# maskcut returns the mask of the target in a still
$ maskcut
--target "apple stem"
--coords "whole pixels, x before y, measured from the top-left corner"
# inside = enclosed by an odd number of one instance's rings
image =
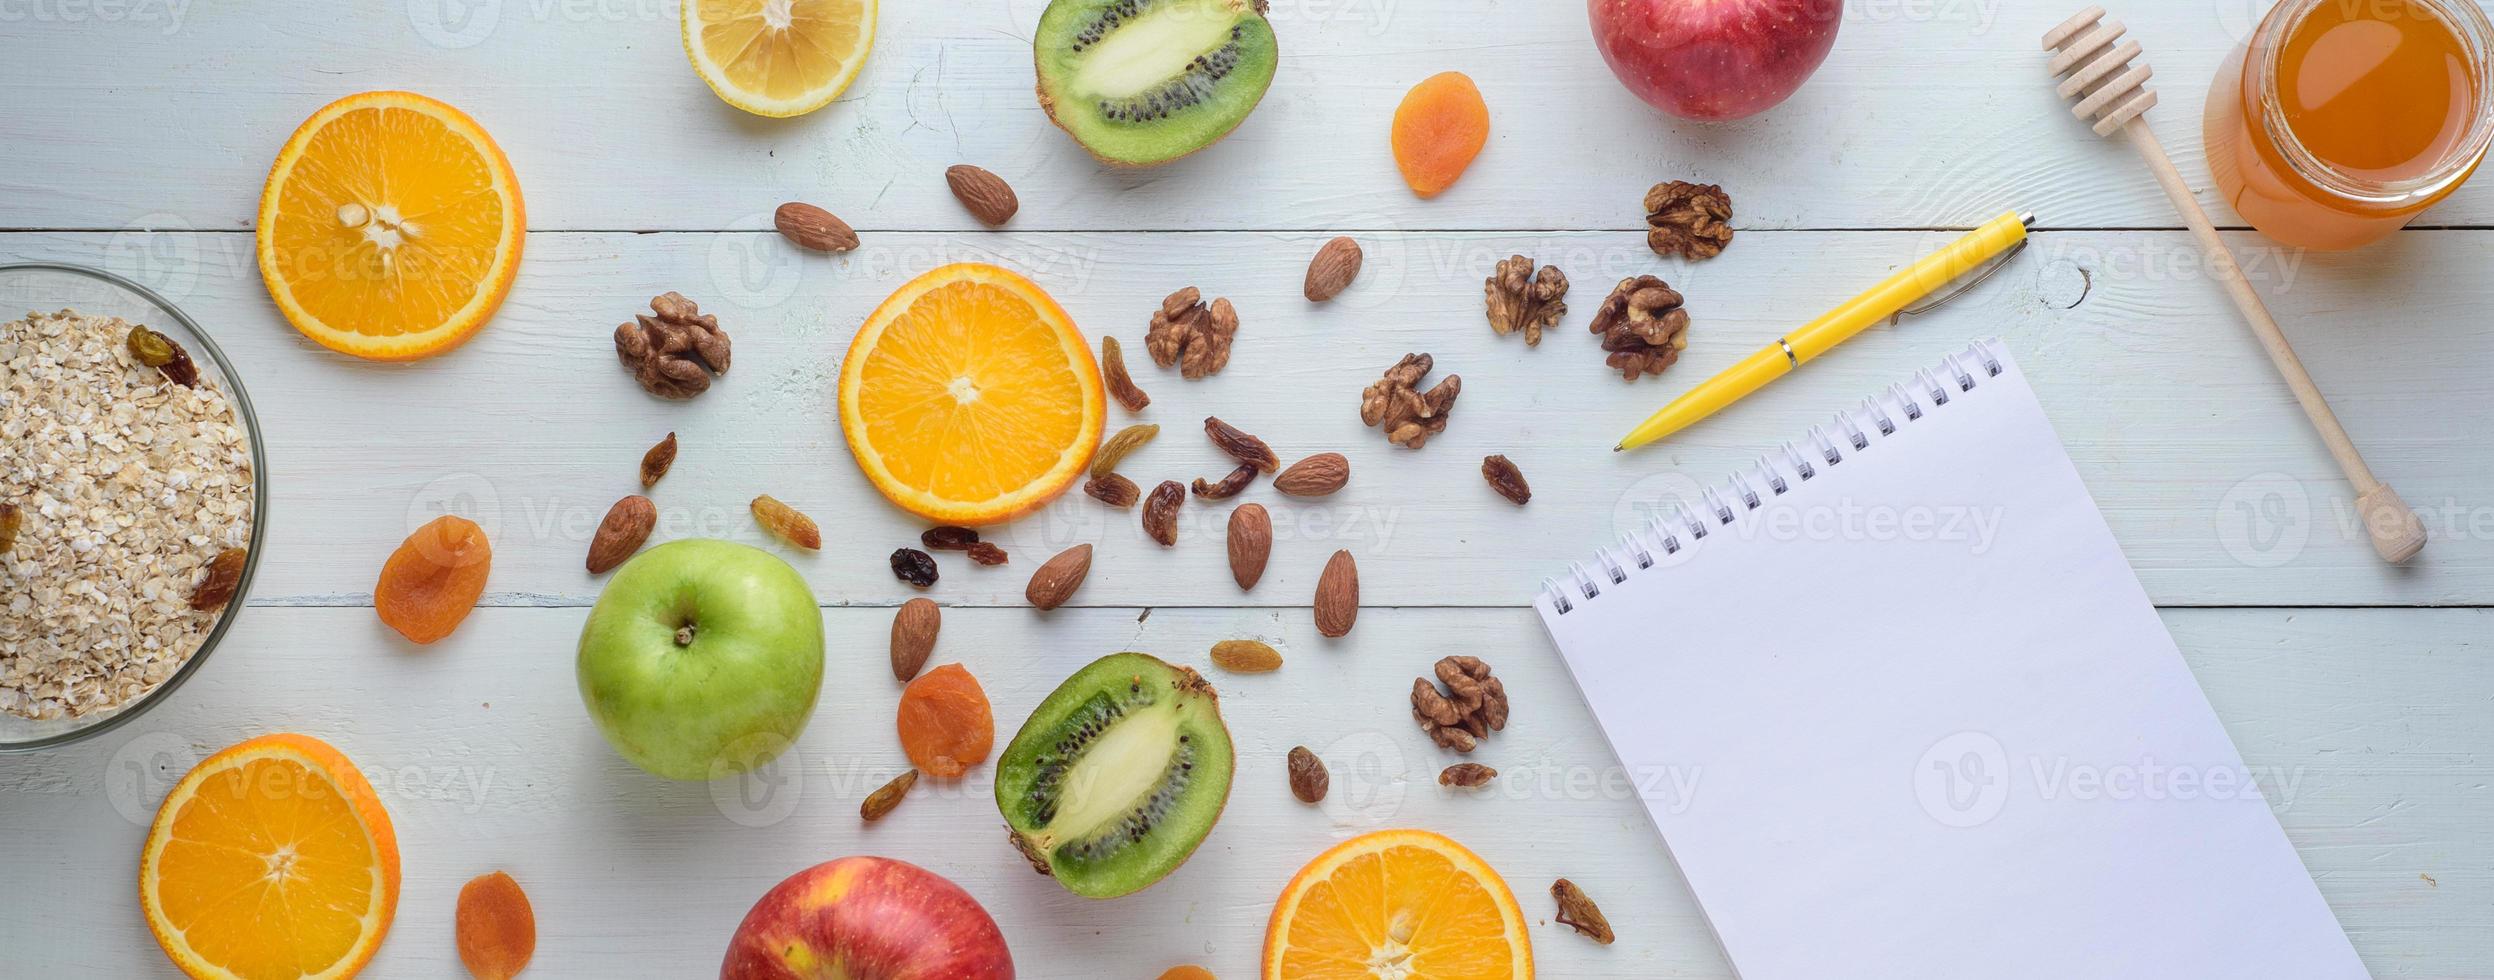
[[[687,647],[692,643],[695,635],[695,625],[687,624],[680,627],[675,633],[674,642],[679,647]]]

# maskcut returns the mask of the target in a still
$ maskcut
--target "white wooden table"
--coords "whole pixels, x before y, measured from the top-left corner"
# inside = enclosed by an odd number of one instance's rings
[[[146,821],[171,780],[205,752],[272,729],[318,734],[370,772],[398,828],[406,875],[398,917],[373,976],[452,975],[452,900],[469,876],[508,868],[536,902],[543,976],[706,976],[752,899],[789,872],[842,854],[884,853],[960,881],[1000,919],[1025,977],[1147,977],[1182,961],[1251,977],[1271,900],[1294,868],[1332,841],[1381,826],[1427,826],[1466,841],[1503,871],[1526,905],[1545,977],[1725,977],[1729,969],[1524,602],[1539,579],[1657,502],[1975,335],[2000,334],[2019,352],[2083,475],[2249,763],[2283,775],[2271,803],[2368,964],[2381,977],[2494,976],[2494,615],[2494,328],[2494,184],[2482,179],[2392,241],[2351,255],[2282,252],[2240,231],[2256,280],[2376,469],[2424,513],[2433,541],[2412,568],[2384,568],[2353,525],[2351,496],[2135,159],[2072,121],[2043,80],[2035,39],[2064,5],[1854,0],[1834,55],[1795,100],[1752,122],[1680,125],[1636,103],[1601,67],[1575,2],[1276,0],[1285,61],[1263,107],[1225,143],[1156,171],[1104,171],[1045,121],[1032,100],[1028,37],[1043,2],[886,5],[874,58],[840,102],[795,121],[749,118],[716,101],[685,65],[669,0],[0,0],[0,261],[56,258],[131,274],[186,307],[237,360],[264,419],[274,502],[261,571],[239,626],[196,679],[137,723],[70,748],[0,763],[0,975],[164,976],[131,885]],[[1217,678],[1242,759],[1227,816],[1190,864],[1139,897],[1092,903],[1031,874],[1006,843],[984,778],[919,789],[891,821],[863,828],[855,804],[899,764],[883,638],[902,587],[883,562],[922,527],[874,495],[841,448],[830,389],[848,334],[893,286],[937,262],[997,260],[1043,282],[1086,328],[1136,341],[1157,299],[1187,283],[1234,300],[1246,325],[1227,373],[1192,385],[1144,368],[1166,436],[1128,467],[1146,482],[1220,472],[1192,423],[1215,412],[1296,454],[1346,451],[1356,478],[1334,499],[1274,506],[1280,546],[1263,585],[1243,596],[1226,575],[1216,508],[1195,508],[1174,551],[1079,496],[1002,533],[1010,569],[946,565],[941,661],[963,660],[985,681],[1005,735],[1074,666],[1129,647],[1199,664],[1213,639],[1265,636],[1291,661],[1277,675]],[[673,429],[685,452],[658,493],[662,535],[758,539],[742,503],[767,491],[817,515],[832,546],[794,560],[822,598],[833,650],[820,709],[772,784],[670,784],[641,774],[601,743],[574,693],[572,644],[600,583],[580,570],[588,534],[650,441]],[[254,202],[277,145],[317,105],[375,87],[441,96],[489,126],[518,168],[533,225],[519,282],[490,328],[452,355],[404,367],[358,363],[303,342],[271,308],[251,261]],[[1941,313],[1871,332],[1800,376],[1649,452],[1614,456],[1610,441],[1663,400],[1976,221],[2008,208],[2035,210],[2043,227],[2016,267]],[[378,563],[414,524],[449,507],[479,518],[496,538],[486,608],[433,648],[403,643],[368,608]],[[1408,680],[1450,651],[1484,655],[1509,682],[1516,722],[1477,756],[1506,773],[1487,798],[1452,798],[1432,780],[1446,758],[1408,720]],[[646,398],[612,362],[610,328],[669,288],[716,310],[739,345],[734,374],[692,404]],[[1423,202],[1400,186],[1383,133],[1404,87],[1446,68],[1470,72],[1493,105],[1492,143],[1453,191]],[[2153,122],[2197,183],[2199,88],[2265,0],[2122,5],[2167,83]],[[1685,365],[1636,386],[1609,375],[1582,324],[1611,281],[1649,271],[1685,290],[1696,321]],[[1468,382],[1451,429],[1419,453],[1392,448],[1356,419],[1357,391],[1405,351],[1429,351]],[[1695,266],[1656,259],[1639,233],[1643,189],[1671,177],[1724,183],[1737,202],[1739,238],[1721,258]],[[1479,282],[1511,252],[1563,267],[1577,311],[1535,351],[1485,328]],[[1319,642],[1305,604],[1327,553],[1356,552],[1368,607],[1347,642]],[[823,204],[857,226],[866,245],[841,258],[797,253],[768,230],[771,209],[791,198]],[[1079,604],[1042,619],[1019,601],[1034,562],[1076,540],[1102,549]],[[1024,203],[1009,231],[980,229],[946,193],[941,172],[964,161],[1005,174]],[[1368,271],[1340,301],[1314,308],[1297,295],[1307,256],[1337,232],[1367,244]],[[1565,874],[1602,901],[1622,939],[1601,949],[1550,922],[1546,885]],[[1335,797],[1317,810],[1289,798],[1281,756],[1301,743],[1332,760]],[[1475,474],[1488,452],[1516,457],[1537,489],[1528,509],[1496,501]]]

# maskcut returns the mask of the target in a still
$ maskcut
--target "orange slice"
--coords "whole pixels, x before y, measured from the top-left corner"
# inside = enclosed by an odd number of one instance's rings
[[[1056,498],[1085,469],[1099,440],[1105,417],[1105,391],[1087,342],[1057,303],[1031,281],[997,266],[969,263],[939,267],[900,287],[869,316],[848,349],[838,386],[840,422],[855,460],[875,487],[896,505],[939,524],[993,525],[1025,514]]]
[[[681,29],[684,47],[695,71],[723,101],[748,112],[775,118],[808,113],[830,102],[855,79],[873,45],[877,14],[877,0],[683,0]]]
[[[1444,836],[1421,830],[1388,830],[1355,837],[1323,853],[1297,873],[1277,901],[1268,926],[1262,973],[1266,980],[1529,980],[1535,975],[1525,917],[1504,881],[1474,853]]]
[[[229,980],[344,978],[354,976],[369,961],[390,928],[400,887],[400,864],[392,825],[369,784],[344,754],[317,739],[295,734],[272,734],[242,742],[208,757],[183,777],[164,799],[145,842],[139,875],[140,898],[151,932],[175,965],[191,978]]]
[[[282,314],[305,336],[333,350],[373,360],[409,360],[439,354],[470,338],[495,312],[513,281],[522,251],[525,217],[517,178],[499,148],[476,122],[448,104],[409,92],[379,91],[348,96],[315,112],[292,134],[273,164],[261,198],[257,226],[257,259],[265,285]]]

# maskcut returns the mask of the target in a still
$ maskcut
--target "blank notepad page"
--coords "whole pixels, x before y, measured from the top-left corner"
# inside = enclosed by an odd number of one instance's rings
[[[1644,801],[1736,970],[1747,980],[1858,978],[2262,978],[2367,976],[2130,569],[2013,360],[1997,342],[1981,343],[1835,419],[1551,583],[1536,605],[1633,783],[1656,788]]]

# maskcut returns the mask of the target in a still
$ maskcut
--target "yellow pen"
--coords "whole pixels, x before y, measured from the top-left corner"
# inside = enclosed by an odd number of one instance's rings
[[[1636,448],[1670,435],[1726,407],[1859,333],[1870,325],[1904,310],[1906,306],[2023,241],[2035,217],[2031,214],[2005,213],[1918,261],[1687,392],[1641,423],[1614,447],[1615,452]]]

